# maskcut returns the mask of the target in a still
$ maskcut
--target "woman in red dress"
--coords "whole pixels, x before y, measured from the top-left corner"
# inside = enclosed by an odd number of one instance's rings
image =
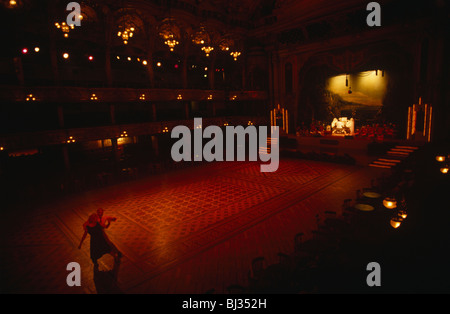
[[[95,214],[90,215],[89,219],[83,224],[84,232],[78,248],[81,249],[81,245],[89,232],[90,238],[90,256],[93,262],[95,267],[98,267],[98,262],[96,261],[105,254],[110,254],[116,259],[120,259],[122,256],[122,254],[108,238],[104,231],[104,227],[98,214],[94,213]]]

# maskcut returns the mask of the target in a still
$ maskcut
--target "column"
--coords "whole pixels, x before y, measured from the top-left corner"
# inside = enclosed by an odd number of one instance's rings
[[[116,124],[115,113],[115,105],[113,104],[109,104],[110,114],[111,124]]]
[[[58,104],[57,106],[57,110],[58,122],[59,128],[63,129],[64,127],[64,115],[63,108],[62,104]]]
[[[66,172],[70,172],[71,168],[69,154],[68,150],[68,146],[67,144],[63,144],[62,147],[63,156],[65,168]]]
[[[189,102],[185,102],[185,116],[187,120],[190,118],[190,113]]]
[[[151,138],[152,143],[152,147],[155,157],[158,157],[159,155],[159,146],[158,137],[156,135],[152,135]]]
[[[158,121],[157,120],[156,104],[155,103],[152,103],[152,121],[154,122]]]
[[[107,85],[108,87],[112,87],[113,83],[112,77],[111,60],[111,51],[113,27],[113,17],[109,10],[106,7],[105,12],[106,10],[105,35],[105,73]]]
[[[214,77],[215,71],[215,61],[216,57],[215,53],[214,53],[210,55],[211,60],[208,68],[208,75],[209,85],[209,89],[214,90],[215,86],[215,75]]]
[[[50,18],[48,23],[50,38],[50,55],[51,67],[53,76],[54,84],[56,86],[60,85],[60,78],[58,66],[58,59],[55,36],[56,36],[55,20],[54,18]],[[54,11],[56,7],[55,1],[52,1],[48,2],[48,8],[49,16],[52,17],[58,16],[54,13]]]
[[[184,52],[182,60],[182,87],[183,89],[187,89],[188,87],[188,80],[187,73],[188,63],[189,45],[185,44],[184,47]]]
[[[153,55],[151,51],[150,50],[147,54],[147,60],[146,58],[147,63],[146,67],[149,78],[149,83],[151,89],[155,88],[155,83],[153,65]]]

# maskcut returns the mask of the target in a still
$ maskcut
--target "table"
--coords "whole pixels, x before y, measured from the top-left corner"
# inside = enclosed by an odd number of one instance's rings
[[[376,198],[380,198],[381,196],[382,195],[376,192],[370,191],[366,191],[368,192],[364,192],[363,195],[364,197],[376,199]]]
[[[375,208],[373,206],[366,204],[357,204],[353,207],[361,211],[373,211]]]

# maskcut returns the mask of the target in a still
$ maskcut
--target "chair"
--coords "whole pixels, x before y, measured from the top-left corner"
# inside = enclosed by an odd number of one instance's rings
[[[252,260],[251,269],[252,273],[252,277],[256,279],[260,278],[261,275],[265,268],[265,258],[263,257],[257,257]]]
[[[302,232],[296,234],[294,240],[294,251],[297,252],[301,251],[301,247],[302,247],[304,233]]]
[[[289,262],[290,258],[290,256],[284,253],[280,252],[277,255],[279,259],[279,263],[282,264],[287,264]]]

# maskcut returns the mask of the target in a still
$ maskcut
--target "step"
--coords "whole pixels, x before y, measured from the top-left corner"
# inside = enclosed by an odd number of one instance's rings
[[[396,166],[397,164],[398,163],[393,163],[382,161],[377,160],[372,162],[375,164],[381,165],[392,166]]]
[[[391,155],[404,156],[408,156],[409,154],[409,153],[397,151],[388,151],[387,154]]]
[[[368,165],[371,167],[384,168],[390,169],[391,167],[392,166],[381,165],[372,163]]]
[[[380,158],[377,160],[382,161],[394,163],[400,163],[401,161],[402,160],[394,159]]]
[[[413,150],[398,148],[393,148],[389,150],[391,151],[406,152],[411,153],[415,151]]]
[[[411,150],[415,150],[419,149],[419,147],[413,146],[405,146],[401,145],[403,146],[396,146],[396,148],[407,149]]]

